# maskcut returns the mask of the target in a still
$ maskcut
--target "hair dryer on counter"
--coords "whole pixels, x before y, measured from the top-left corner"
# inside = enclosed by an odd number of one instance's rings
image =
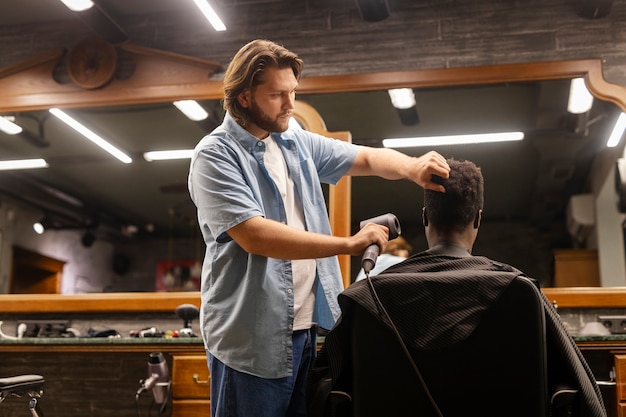
[[[368,223],[373,223],[385,226],[389,229],[389,240],[397,238],[401,233],[401,229],[399,221],[395,215],[389,213],[382,215],[373,218],[361,221],[359,226],[361,230]],[[378,256],[380,252],[380,246],[373,244],[366,248],[362,257],[361,265],[366,275],[374,268]]]

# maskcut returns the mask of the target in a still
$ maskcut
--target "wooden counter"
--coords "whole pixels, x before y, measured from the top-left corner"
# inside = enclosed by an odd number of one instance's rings
[[[180,304],[189,304],[200,305],[200,292],[161,292],[157,293],[147,292],[145,293],[111,293],[66,295],[48,294],[0,294],[0,312],[4,314],[25,313],[103,313],[110,312],[115,313],[134,312],[138,313],[157,312],[171,312]],[[626,308],[626,287],[564,287],[562,288],[543,288],[542,291],[550,301],[555,301],[559,307],[570,308]]]
[[[116,313],[128,313],[171,312],[181,304],[189,304],[200,305],[200,292],[147,292],[145,293],[110,293],[65,295],[53,294],[6,294],[0,295],[0,310],[1,314],[24,313]]]
[[[194,364],[178,373],[195,375],[194,369],[198,367],[199,380],[205,381],[204,347],[200,338],[186,339],[132,338],[110,339],[84,338],[47,339],[34,338],[15,341],[0,341],[0,350],[3,361],[1,375],[6,376],[33,373],[44,375],[46,379],[44,396],[41,403],[45,413],[51,416],[76,417],[136,417],[138,405],[142,415],[149,415],[150,397],[144,394],[137,405],[135,398],[141,379],[145,379],[149,352],[162,352],[173,369],[175,363]],[[83,316],[124,313],[129,316],[151,313],[170,315],[181,304],[200,305],[200,292],[182,293],[118,293],[63,295],[44,294],[38,295],[0,295],[0,320],[31,314],[76,315]],[[626,288],[582,288],[546,288],[542,290],[550,301],[556,303],[559,308],[626,308]],[[598,361],[608,369],[598,380],[610,380],[609,371],[618,364],[617,387],[626,387],[626,341],[626,336],[574,337],[587,360]],[[203,411],[210,402],[208,398],[193,398],[184,390],[175,397],[177,410],[185,410],[181,415],[190,416],[189,411],[198,409],[198,403]],[[20,417],[27,413],[26,405],[16,399],[2,403],[2,417]],[[626,416],[626,388],[616,390],[625,394],[607,405],[612,409],[615,404],[620,415]],[[172,417],[171,405],[162,417]]]

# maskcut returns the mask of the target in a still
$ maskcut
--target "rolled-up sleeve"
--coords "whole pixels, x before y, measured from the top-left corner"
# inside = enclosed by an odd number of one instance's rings
[[[246,179],[243,171],[236,157],[226,157],[230,153],[234,153],[233,148],[220,143],[213,143],[206,137],[201,146],[197,147],[190,173],[190,194],[198,210],[198,217],[202,224],[206,224],[215,238],[222,237],[229,229],[252,217],[264,215],[261,205],[255,196],[254,189]]]

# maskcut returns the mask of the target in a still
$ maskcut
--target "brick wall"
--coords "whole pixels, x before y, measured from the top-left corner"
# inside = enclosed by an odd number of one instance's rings
[[[569,59],[602,58],[605,62],[605,77],[612,82],[626,84],[626,3],[614,2],[609,16],[591,20],[577,14],[578,0],[490,0],[442,1],[388,0],[390,17],[383,21],[373,23],[362,21],[354,1],[285,0],[252,4],[248,2],[216,2],[229,28],[227,32],[216,32],[207,27],[198,13],[177,16],[172,13],[136,16],[119,20],[133,43],[219,61],[225,66],[239,46],[254,38],[268,38],[282,43],[305,59],[305,76],[407,69],[454,67],[491,64]],[[78,40],[92,34],[79,19],[55,24],[0,27],[0,68],[61,45],[69,49]],[[181,26],[179,17],[189,23]]]

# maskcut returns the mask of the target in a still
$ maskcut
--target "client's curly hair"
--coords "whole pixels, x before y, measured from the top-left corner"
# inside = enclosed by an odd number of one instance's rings
[[[477,212],[482,209],[484,201],[484,181],[480,168],[470,161],[459,161],[452,159],[447,159],[450,169],[449,178],[442,182],[447,192],[443,193],[425,189],[424,200],[425,214],[430,224],[441,232],[460,232],[475,219]]]

